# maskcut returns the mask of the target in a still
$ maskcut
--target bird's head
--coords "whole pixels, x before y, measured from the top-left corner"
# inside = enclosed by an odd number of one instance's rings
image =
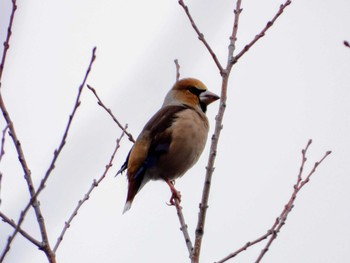
[[[164,101],[163,106],[172,105],[179,105],[183,104],[191,107],[200,108],[204,112],[206,112],[206,109],[209,104],[219,99],[219,96],[207,90],[207,87],[200,81],[196,79],[192,78],[186,78],[180,80],[176,82],[172,88],[168,93]]]

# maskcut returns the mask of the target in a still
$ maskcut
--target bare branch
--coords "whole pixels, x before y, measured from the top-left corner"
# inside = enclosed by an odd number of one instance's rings
[[[5,153],[4,146],[5,148],[5,143],[6,131],[7,131],[9,127],[7,124],[6,127],[3,129],[1,142],[0,151],[0,163]],[[1,204],[1,191],[2,177],[2,173],[0,170],[0,206]]]
[[[1,88],[1,84],[2,74],[4,69],[6,58],[7,52],[10,46],[10,40],[12,33],[13,20],[14,20],[16,10],[17,10],[16,0],[12,0],[12,9],[8,27],[6,39],[4,43],[4,48],[3,55],[1,60],[0,69],[0,86]]]
[[[222,78],[220,105],[218,113],[216,117],[215,130],[212,140],[208,162],[206,169],[206,176],[201,200],[197,226],[195,236],[195,240],[194,249],[191,257],[192,263],[198,263],[199,259],[201,244],[204,231],[205,220],[211,183],[212,174],[213,174],[218,142],[222,128],[223,118],[226,107],[227,94],[228,80],[232,67],[245,52],[258,41],[273,24],[277,18],[281,15],[285,7],[292,2],[289,0],[283,5],[282,4],[278,12],[275,16],[266,26],[257,37],[242,50],[237,56],[233,56],[237,39],[238,26],[239,22],[239,17],[242,11],[241,4],[241,0],[236,0],[236,6],[234,11],[235,17],[233,25],[232,34],[230,37],[230,43],[228,49],[228,60],[226,68],[223,69],[211,47],[209,45],[205,40],[203,35],[199,30],[191,16],[187,6],[180,0],[179,3],[185,11],[191,23],[199,38],[206,47],[220,71]]]
[[[0,150],[0,163],[2,159],[2,158],[5,153],[4,146],[5,148],[5,141],[6,133],[9,127],[7,124],[6,126],[3,130],[2,132],[2,136]]]
[[[297,181],[293,188],[293,192],[287,204],[285,205],[283,210],[279,216],[275,220],[271,228],[267,231],[268,232],[255,240],[247,243],[243,246],[234,252],[230,254],[224,258],[215,263],[222,263],[227,261],[230,259],[236,257],[240,253],[244,251],[250,247],[264,240],[270,236],[270,238],[265,247],[261,252],[256,262],[259,262],[268,250],[271,244],[276,238],[278,233],[285,223],[288,215],[294,206],[294,202],[300,189],[308,182],[311,176],[315,171],[318,165],[323,162],[323,160],[332,152],[327,151],[320,161],[316,162],[313,168],[307,176],[303,180],[302,175],[304,168],[305,163],[307,159],[306,157],[306,153],[308,149],[312,142],[312,140],[309,140],[306,146],[302,151],[302,160],[298,175],[297,177]]]
[[[280,5],[280,7],[278,11],[272,19],[272,20],[269,21],[259,34],[257,34],[253,40],[244,47],[242,51],[241,51],[234,57],[233,58],[231,63],[234,64],[250,49],[256,42],[264,36],[266,32],[275,22],[283,12],[286,7],[291,4],[291,0],[287,0],[284,4]]]
[[[64,236],[66,232],[70,226],[73,220],[76,216],[77,215],[79,210],[82,206],[90,197],[91,193],[102,181],[106,176],[110,168],[112,167],[114,158],[120,146],[120,142],[125,134],[124,130],[121,135],[116,141],[116,146],[112,154],[108,164],[106,165],[105,170],[102,175],[98,180],[95,179],[90,187],[90,188],[81,200],[79,200],[78,204],[71,215],[68,220],[65,224],[62,230],[60,235],[57,239],[57,241],[53,249],[54,252],[56,253],[57,250],[62,241]],[[126,130],[127,126],[125,126]]]
[[[348,41],[344,40],[343,43],[346,47],[350,48],[350,45]]]
[[[191,239],[188,232],[188,227],[185,221],[185,220],[184,216],[182,212],[182,208],[177,198],[174,198],[176,210],[177,210],[177,214],[179,219],[180,225],[181,226],[180,229],[182,231],[185,241],[189,254],[190,258],[191,256],[193,251],[193,247]]]
[[[178,199],[174,198],[174,202],[177,213],[179,219],[180,227],[181,225],[180,230],[182,231],[185,241],[189,254],[190,258],[193,250],[193,247],[191,239],[188,232],[188,227],[185,221],[185,219],[182,211],[182,207]],[[174,61],[176,69],[176,80],[177,82],[180,78],[180,66],[177,58]]]
[[[194,21],[190,13],[188,8],[183,1],[184,0],[179,0],[178,2],[182,7],[184,10],[187,16],[190,21],[192,26],[197,34],[200,41],[202,41],[205,46],[209,52],[213,59],[221,75],[223,74],[224,70],[219,61],[215,53],[210,46],[204,37],[203,33],[201,33]]]
[[[302,173],[304,169],[304,165],[306,161],[306,153],[309,147],[313,140],[309,140],[307,146],[302,151],[302,161],[299,174],[292,194],[287,204],[285,205],[283,210],[279,217],[276,220],[274,224],[269,231],[272,234],[266,245],[261,252],[259,256],[255,262],[257,263],[260,262],[268,250],[272,243],[277,237],[280,230],[285,224],[287,217],[291,211],[294,206],[294,202],[296,198],[298,193],[302,188],[305,184],[309,182],[310,178],[315,172],[317,167],[324,161],[327,156],[331,154],[331,151],[327,151],[324,155],[319,161],[315,163],[312,169],[307,176],[303,180]]]
[[[54,152],[54,156],[45,175],[40,184],[37,190],[37,195],[45,188],[45,184],[54,168],[59,155],[64,147],[65,146],[67,137],[74,117],[77,110],[80,105],[81,104],[80,99],[83,89],[85,85],[93,64],[96,58],[96,47],[94,47],[92,51],[92,53],[88,68],[87,69],[83,80],[79,87],[78,93],[72,112],[70,116],[62,138],[60,143],[58,147]]]
[[[177,82],[180,78],[180,66],[178,62],[178,59],[175,59],[174,61],[176,68],[176,80]]]
[[[114,121],[118,126],[128,137],[131,142],[135,143],[135,141],[133,137],[121,124],[117,119],[112,112],[110,108],[107,108],[100,98],[99,97],[95,89],[88,84],[87,86],[93,93],[97,99],[98,101],[98,105],[99,105],[104,109],[105,109],[110,116],[111,116]]]
[[[239,18],[241,13],[243,9],[241,7],[241,0],[237,0],[236,5],[236,7],[234,11],[235,16],[234,17],[234,21],[232,33],[230,37],[230,44],[228,50],[228,66],[232,60],[235,49],[235,44],[237,40],[238,27],[239,23]]]
[[[50,248],[43,216],[40,207],[38,200],[37,202],[36,193],[33,183],[30,170],[26,161],[24,153],[20,142],[17,136],[13,123],[5,105],[2,94],[0,89],[0,107],[3,114],[5,120],[9,128],[10,134],[16,149],[20,163],[24,172],[24,177],[28,187],[31,198],[31,205],[33,206],[35,213],[39,226],[43,244],[43,250],[50,262],[55,262],[55,257]],[[11,15],[8,29],[7,36],[4,46],[4,51],[0,67],[0,79],[1,79],[3,70],[5,65],[6,56],[9,46],[9,42],[11,34],[11,30],[13,22],[15,12],[17,8],[15,0],[12,0],[12,11]],[[10,245],[18,231],[20,226],[17,223],[18,229],[17,227],[13,235],[9,237],[8,242],[1,256],[0,263],[5,257],[10,248]]]
[[[203,189],[201,202],[199,206],[199,212],[197,224],[195,234],[195,240],[193,252],[191,258],[192,263],[198,263],[199,261],[202,239],[204,234],[204,230],[206,215],[207,210],[208,206],[209,195],[211,186],[212,175],[214,171],[214,164],[215,162],[218,144],[222,128],[223,128],[223,119],[226,107],[227,95],[228,81],[229,77],[232,67],[232,63],[230,63],[230,59],[228,59],[226,69],[221,71],[222,80],[221,89],[220,102],[220,106],[216,118],[214,134],[212,135],[211,142],[209,158],[207,163],[205,180]],[[230,58],[234,52],[235,47],[235,43],[237,39],[237,32],[239,20],[239,16],[242,10],[241,7],[241,0],[237,0],[236,7],[234,12],[235,16],[232,34],[230,38],[230,44],[228,48],[228,57]]]
[[[39,203],[37,200],[37,197],[44,188],[46,182],[55,166],[56,161],[65,144],[72,121],[77,109],[80,104],[80,98],[83,88],[84,87],[96,56],[95,57],[96,47],[93,50],[91,59],[89,65],[82,83],[79,88],[78,94],[76,100],[73,110],[71,114],[62,139],[60,144],[57,150],[55,150],[53,159],[48,169],[37,190],[35,192],[33,184],[31,180],[30,171],[26,164],[20,142],[17,138],[15,131],[14,132],[13,124],[9,116],[2,99],[1,92],[0,95],[0,106],[3,112],[3,114],[9,126],[10,134],[13,139],[15,143],[16,148],[19,155],[19,159],[25,172],[26,177],[31,193],[31,198],[29,202],[25,208],[22,212],[17,223],[17,227],[9,239],[10,241],[5,248],[1,258],[4,258],[6,254],[10,247],[11,242],[17,234],[21,226],[30,207],[33,206],[34,210],[35,210],[41,233],[43,241],[43,250],[47,256],[50,262],[55,262],[55,255],[51,249],[49,243],[46,231],[44,220],[40,210]],[[0,263],[2,262],[0,259]]]
[[[19,228],[19,233],[29,241],[39,248],[40,249],[42,249],[42,243],[37,240],[34,238],[29,234],[25,231],[18,227],[14,221],[6,216],[5,214],[0,211],[0,216],[4,222],[8,223],[11,226],[15,229]]]
[[[15,13],[17,9],[16,0],[12,0],[12,9],[8,26],[6,39],[4,43],[4,49],[2,55],[0,66],[0,89],[1,87],[1,82],[3,71],[5,65],[7,52],[10,46],[10,40],[12,32],[12,27],[15,14]],[[9,127],[8,123],[3,131],[1,143],[0,156],[0,163],[1,161],[3,156],[5,152],[4,149],[5,140],[5,136],[6,132]],[[1,186],[2,178],[2,174],[0,171],[0,206],[1,204]]]
[[[1,170],[0,173],[0,207],[1,205],[1,201],[2,203],[1,196],[1,191],[2,179],[2,175],[3,177]]]
[[[225,262],[234,257],[235,257],[242,252],[246,250],[250,247],[264,240],[269,236],[272,234],[269,230],[267,233],[258,238],[253,241],[248,242],[243,246],[234,252],[230,254],[224,258],[214,263],[221,263]]]

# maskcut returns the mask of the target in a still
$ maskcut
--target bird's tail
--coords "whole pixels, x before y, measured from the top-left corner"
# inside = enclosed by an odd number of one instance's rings
[[[127,199],[123,210],[123,214],[128,211],[131,207],[133,201],[136,195],[150,179],[148,176],[143,176],[140,178],[139,176],[136,180],[130,181],[129,180]]]
[[[128,211],[131,207],[132,203],[132,200],[128,200],[130,201],[126,201],[123,211],[123,214]]]

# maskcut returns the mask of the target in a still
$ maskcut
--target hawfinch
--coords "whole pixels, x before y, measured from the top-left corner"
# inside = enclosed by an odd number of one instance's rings
[[[206,87],[201,81],[191,78],[188,78],[177,81],[165,97],[164,102],[161,108],[146,124],[129,153],[125,162],[117,174],[127,170],[128,186],[128,192],[126,202],[123,213],[129,210],[136,195],[149,180],[164,180],[169,186],[173,194],[170,203],[173,204],[174,197],[180,199],[180,195],[173,186],[173,181],[181,176],[197,162],[205,146],[209,127],[208,120],[205,114],[208,105],[213,102],[219,99],[217,95],[208,91]]]

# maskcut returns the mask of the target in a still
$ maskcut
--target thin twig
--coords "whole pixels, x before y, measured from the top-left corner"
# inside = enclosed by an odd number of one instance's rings
[[[280,215],[276,218],[273,224],[266,234],[265,234],[253,241],[247,243],[239,249],[220,260],[215,263],[223,263],[236,256],[250,247],[264,240],[270,236],[270,238],[265,247],[261,252],[256,262],[259,262],[268,250],[271,244],[276,238],[278,233],[285,223],[286,220],[289,213],[292,209],[294,205],[294,202],[300,189],[309,181],[311,176],[315,171],[318,165],[323,162],[323,160],[332,152],[327,151],[320,161],[316,162],[313,168],[309,173],[303,180],[302,176],[303,172],[305,163],[307,159],[306,157],[306,153],[308,149],[312,142],[312,140],[309,140],[306,146],[302,151],[302,159],[301,164],[297,178],[297,181],[293,188],[293,192],[289,200],[285,206],[284,206],[283,210]]]
[[[2,132],[2,136],[0,150],[0,163],[2,159],[2,158],[5,153],[5,141],[6,133],[9,127],[7,124],[6,126],[3,130]]]
[[[14,221],[6,216],[5,214],[0,211],[0,216],[4,222],[8,223],[11,226],[15,229],[19,228],[19,233],[29,241],[39,248],[40,250],[42,247],[42,243],[37,240],[34,238],[29,234],[25,231],[18,227]]]
[[[258,238],[253,241],[248,242],[243,246],[234,252],[230,254],[224,258],[220,260],[215,262],[216,263],[223,263],[232,258],[235,257],[242,252],[246,250],[250,247],[264,240],[269,236],[272,234],[269,230],[267,233]]]
[[[331,151],[327,151],[324,155],[319,161],[315,163],[312,169],[307,176],[303,180],[302,173],[304,169],[304,165],[306,161],[306,153],[308,148],[313,141],[309,140],[308,144],[302,151],[302,161],[299,174],[296,183],[293,188],[293,192],[287,204],[285,205],[283,210],[279,217],[277,218],[275,223],[270,230],[269,230],[272,234],[270,238],[265,246],[262,250],[255,262],[256,263],[260,262],[261,260],[269,249],[272,243],[277,237],[277,235],[281,229],[285,224],[287,217],[291,211],[294,206],[294,202],[299,192],[303,187],[303,186],[309,182],[310,178],[315,172],[317,167],[324,161],[327,156],[331,154]]]
[[[234,22],[231,36],[230,37],[230,43],[228,49],[228,66],[230,62],[231,61],[232,61],[234,50],[235,52],[237,37],[238,32],[239,18],[241,13],[243,9],[241,7],[241,0],[238,0],[236,3],[236,7],[234,10]]]
[[[180,204],[178,199],[175,198],[174,201],[175,201],[175,205],[180,224],[180,230],[182,231],[185,241],[189,254],[190,258],[191,256],[193,251],[193,247],[191,239],[188,232],[188,227],[185,221],[185,220],[184,216],[182,212],[182,208]]]
[[[30,170],[26,161],[21,144],[17,136],[13,123],[5,105],[2,94],[0,89],[0,107],[3,114],[5,120],[9,128],[10,134],[16,149],[20,163],[24,172],[24,177],[28,187],[31,198],[31,205],[33,206],[40,230],[41,235],[43,244],[43,250],[48,258],[49,262],[55,262],[55,257],[50,248],[47,235],[46,228],[41,210],[39,204],[35,195],[36,193],[32,179]],[[15,0],[12,0],[12,11],[9,24],[6,40],[4,44],[4,50],[0,66],[0,81],[2,76],[3,70],[5,66],[6,57],[10,44],[10,39],[12,32],[12,28],[15,12],[17,8]],[[10,236],[3,252],[0,258],[1,263],[10,249],[10,246],[15,236],[18,232],[20,227],[17,223],[18,228],[16,228],[14,233]]]
[[[88,84],[87,85],[88,89],[90,89],[93,93],[98,101],[98,105],[100,106],[107,111],[107,113],[111,116],[114,121],[123,132],[127,135],[129,140],[134,143],[135,143],[135,141],[133,137],[122,125],[117,119],[112,112],[110,108],[107,108],[100,98],[99,97],[95,89]]]
[[[5,149],[5,143],[6,131],[7,131],[9,127],[7,124],[6,127],[3,129],[1,142],[0,151],[0,163],[5,153],[4,147]],[[0,207],[1,205],[1,193],[2,177],[2,173],[0,170]]]
[[[178,2],[182,7],[184,10],[187,16],[190,21],[193,28],[197,34],[200,41],[202,41],[205,46],[209,52],[213,59],[221,75],[223,74],[224,70],[219,61],[215,53],[210,46],[206,40],[203,34],[204,33],[201,33],[193,19],[189,11],[188,6],[186,6],[183,0],[179,0]]]
[[[284,4],[281,4],[278,11],[275,15],[266,25],[259,34],[257,34],[253,40],[249,43],[235,56],[233,58],[231,63],[234,64],[250,49],[256,42],[264,36],[266,32],[275,22],[283,12],[286,7],[291,4],[291,0],[287,0]]]
[[[179,220],[180,226],[181,226],[180,229],[182,231],[185,241],[189,254],[190,258],[191,256],[193,251],[193,247],[191,239],[188,232],[188,227],[185,221],[185,219],[182,211],[182,207],[179,202],[179,200],[175,198],[175,206]],[[174,60],[174,61],[176,69],[176,80],[177,82],[180,78],[180,65],[177,59]]]
[[[7,32],[6,41],[5,39],[4,46],[3,55],[1,60],[0,69],[0,86],[1,88],[1,84],[2,74],[4,69],[6,58],[7,52],[10,46],[10,40],[12,33],[12,28],[16,10],[17,10],[16,0],[12,0],[12,9],[8,27]]]
[[[178,60],[179,59],[175,59],[174,61],[176,69],[176,80],[177,82],[180,78],[180,66]]]
[[[65,223],[60,235],[57,239],[57,241],[53,249],[54,252],[56,253],[57,250],[62,241],[64,236],[66,232],[70,226],[73,220],[76,216],[77,215],[79,210],[82,206],[90,197],[91,193],[102,181],[106,176],[110,168],[112,167],[114,158],[120,146],[120,142],[125,134],[124,130],[121,135],[116,141],[116,146],[110,158],[109,162],[106,166],[104,171],[101,177],[97,180],[95,179],[87,192],[81,200],[79,200],[78,204],[69,218]],[[126,130],[127,126],[125,126]]]
[[[62,138],[60,143],[58,147],[54,152],[54,156],[50,164],[48,169],[45,174],[44,178],[42,179],[40,184],[37,190],[37,196],[45,187],[46,181],[47,181],[51,173],[55,167],[55,164],[60,154],[66,143],[66,141],[72,122],[77,110],[81,103],[80,99],[82,92],[87,80],[93,64],[96,58],[96,47],[94,47],[92,51],[92,53],[88,68],[87,69],[83,80],[79,87],[78,93],[72,112],[70,116]]]
[[[80,104],[80,96],[85,85],[88,76],[95,58],[96,46],[93,50],[91,59],[83,81],[79,88],[78,95],[67,125],[62,139],[60,144],[57,150],[55,150],[53,159],[48,169],[37,190],[34,192],[34,187],[31,183],[32,187],[33,193],[29,202],[25,208],[23,209],[17,222],[17,227],[11,235],[0,260],[1,263],[6,254],[10,247],[11,242],[17,234],[21,226],[30,207],[33,206],[34,210],[39,210],[40,212],[39,204],[37,201],[37,197],[44,188],[46,182],[55,166],[56,161],[65,144],[72,121],[77,109]],[[55,262],[55,256],[49,245],[47,234],[45,235],[46,231],[43,217],[38,215],[37,217],[40,227],[41,233],[43,237],[43,241],[44,246],[43,250],[47,256],[50,262]],[[14,130],[12,133],[11,127],[13,127],[12,121],[11,121],[5,108],[2,107],[3,103],[2,98],[0,92],[0,105],[6,120],[9,125],[10,131],[11,136],[15,142],[16,148],[20,149],[19,153],[19,157],[20,161],[25,163],[25,159],[21,157],[21,150],[20,144],[16,136]],[[29,176],[31,171],[28,168]],[[22,167],[27,167],[22,164]]]
[[[3,177],[1,170],[0,173],[0,207],[2,202],[1,197],[1,191],[2,179],[2,175]]]

